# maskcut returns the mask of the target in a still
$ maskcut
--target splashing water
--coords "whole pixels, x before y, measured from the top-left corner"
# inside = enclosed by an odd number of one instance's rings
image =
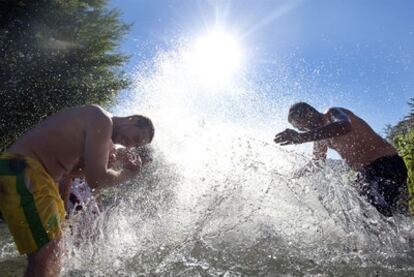
[[[79,214],[70,220],[71,228],[65,234],[67,252],[62,275],[67,276],[332,276],[396,276],[410,276],[414,273],[413,227],[411,218],[384,218],[360,198],[350,184],[351,177],[343,165],[334,163],[311,175],[295,179],[290,177],[293,170],[306,163],[308,157],[274,145],[272,141],[273,132],[283,127],[287,108],[292,99],[284,95],[270,101],[262,86],[249,80],[247,73],[225,83],[211,84],[200,83],[186,63],[182,49],[173,52],[164,53],[138,70],[135,76],[135,89],[119,108],[124,114],[141,113],[151,116],[156,127],[154,162],[144,168],[142,175],[132,182],[106,192],[102,200],[104,211],[101,215]],[[0,262],[10,261],[17,256],[10,239],[1,238]],[[281,84],[280,89],[285,89],[287,84]],[[278,95],[277,85],[273,95]]]

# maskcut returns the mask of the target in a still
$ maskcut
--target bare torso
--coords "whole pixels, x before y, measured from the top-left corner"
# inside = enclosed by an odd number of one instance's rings
[[[372,129],[365,121],[358,117],[349,110],[341,108],[341,110],[349,116],[352,128],[351,132],[341,136],[328,139],[326,141],[328,147],[337,151],[340,155],[352,169],[358,170],[378,159],[385,156],[396,155],[397,153],[394,147],[387,142]]]
[[[55,114],[49,117],[36,126],[21,137],[8,149],[8,152],[21,154],[35,159],[40,162],[49,174],[54,180],[58,181],[66,174],[73,170],[76,165],[81,161],[84,153],[85,136],[87,128],[93,125],[93,120],[97,117],[112,116],[97,106],[83,106],[68,109]]]

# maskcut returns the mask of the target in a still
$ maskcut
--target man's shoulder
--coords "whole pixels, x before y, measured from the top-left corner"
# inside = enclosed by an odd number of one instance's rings
[[[83,120],[91,122],[93,124],[104,125],[108,125],[106,124],[112,125],[112,118],[111,114],[102,108],[101,106],[93,104],[94,105],[87,105],[79,107],[77,108],[82,109],[84,116]]]
[[[94,104],[87,104],[89,105],[85,105],[77,107],[78,109],[82,109],[82,110],[91,112],[99,114],[100,113],[107,113],[100,105]]]
[[[323,114],[329,118],[331,118],[342,119],[350,121],[352,117],[353,119],[355,116],[353,112],[345,108],[339,107],[331,107]]]
[[[325,114],[327,114],[334,113],[340,111],[338,112],[352,113],[351,111],[347,109],[342,107],[334,106],[335,107],[330,107],[326,110]]]
[[[111,118],[111,114],[104,109],[100,106],[95,104],[89,104],[91,105],[86,105],[79,107],[92,116],[98,118],[102,117],[105,118]]]

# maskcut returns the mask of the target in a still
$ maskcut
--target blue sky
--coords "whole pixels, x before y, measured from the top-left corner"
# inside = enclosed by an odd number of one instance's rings
[[[124,39],[121,46],[122,51],[132,56],[125,70],[132,72],[147,60],[153,58],[159,50],[167,50],[173,47],[178,38],[197,36],[218,24],[241,38],[243,44],[249,54],[248,67],[255,70],[255,75],[263,75],[265,80],[271,81],[272,72],[278,72],[281,65],[289,72],[291,78],[302,85],[295,93],[298,100],[307,100],[322,110],[330,106],[341,106],[349,108],[366,120],[376,131],[381,131],[386,124],[395,123],[408,113],[407,101],[414,96],[414,1],[406,0],[283,0],[197,0],[111,0],[111,6],[121,10],[123,22],[133,23],[131,31]],[[276,96],[272,97],[270,92],[269,101],[277,101]]]

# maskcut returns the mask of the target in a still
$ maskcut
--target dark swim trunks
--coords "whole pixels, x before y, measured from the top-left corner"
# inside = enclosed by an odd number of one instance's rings
[[[358,188],[360,194],[367,198],[368,202],[371,204],[382,214],[389,217],[396,213],[407,213],[407,204],[408,192],[406,180],[407,180],[407,168],[402,158],[397,155],[389,156],[381,157],[362,169],[358,174],[355,182]]]

